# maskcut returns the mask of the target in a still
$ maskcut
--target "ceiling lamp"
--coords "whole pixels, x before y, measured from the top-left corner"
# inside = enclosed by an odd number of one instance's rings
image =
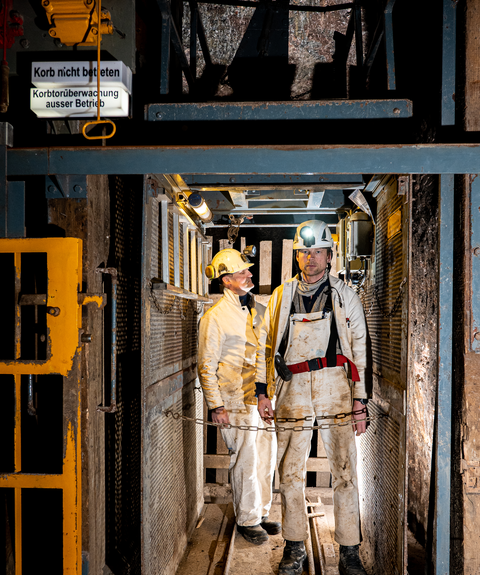
[[[195,192],[188,196],[188,202],[189,206],[193,209],[201,220],[205,222],[209,222],[213,219],[213,215],[206,202],[202,196],[199,193]]]

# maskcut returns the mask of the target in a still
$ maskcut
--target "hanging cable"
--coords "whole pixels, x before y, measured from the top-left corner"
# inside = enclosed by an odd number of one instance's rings
[[[9,69],[6,52],[7,52],[7,32],[8,0],[4,0],[3,7],[4,14],[2,27],[3,29],[3,59],[1,65],[1,83],[0,106],[0,113],[6,113],[9,106]]]
[[[84,137],[90,140],[103,139],[107,139],[113,137],[116,131],[116,124],[111,120],[100,120],[100,105],[101,101],[100,96],[100,65],[101,61],[100,56],[101,34],[101,0],[98,0],[98,13],[97,36],[97,120],[85,123],[82,130]],[[98,125],[101,124],[111,124],[113,127],[112,131],[109,135],[93,136],[89,136],[86,132],[86,127],[93,125]]]

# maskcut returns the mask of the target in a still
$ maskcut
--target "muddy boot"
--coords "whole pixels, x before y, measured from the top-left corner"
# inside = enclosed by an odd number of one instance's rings
[[[276,522],[269,520],[268,516],[264,516],[263,518],[262,516],[261,527],[270,535],[275,535],[280,533],[282,528],[281,524],[280,522]]]
[[[268,540],[268,536],[266,531],[259,525],[253,526],[243,526],[237,525],[237,531],[249,542],[255,545],[261,545]]]
[[[304,543],[303,541],[290,541],[286,540],[283,557],[280,563],[278,575],[302,575],[303,571],[303,566],[307,556]]]
[[[340,545],[340,552],[339,569],[340,575],[367,575],[359,556],[359,545],[349,546],[344,546]]]

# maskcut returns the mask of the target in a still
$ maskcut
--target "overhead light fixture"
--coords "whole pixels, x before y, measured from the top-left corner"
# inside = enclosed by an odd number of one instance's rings
[[[189,206],[193,209],[201,220],[205,222],[209,222],[213,219],[213,215],[206,202],[202,196],[199,193],[195,192],[188,195],[188,202]]]

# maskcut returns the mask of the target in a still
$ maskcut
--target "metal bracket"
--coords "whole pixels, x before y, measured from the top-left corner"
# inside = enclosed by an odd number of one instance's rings
[[[87,184],[85,175],[57,175],[55,176],[46,176],[45,188],[46,192],[46,198],[49,199],[68,198],[73,199],[87,199]]]

